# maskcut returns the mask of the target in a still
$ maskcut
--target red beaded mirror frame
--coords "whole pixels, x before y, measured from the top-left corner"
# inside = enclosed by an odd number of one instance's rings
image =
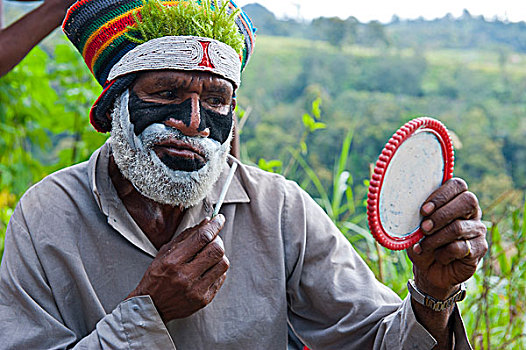
[[[440,144],[441,153],[443,160],[443,165],[440,170],[444,174],[435,174],[438,179],[441,175],[441,185],[453,177],[454,157],[454,152],[451,140],[447,130],[443,124],[439,121],[428,117],[423,117],[412,120],[400,128],[392,137],[386,145],[378,159],[370,183],[368,197],[367,206],[368,221],[371,232],[377,241],[383,246],[392,250],[402,250],[411,247],[423,238],[423,234],[418,224],[415,232],[408,232],[400,236],[393,235],[385,229],[383,224],[380,205],[382,202],[381,194],[383,193],[382,188],[386,181],[386,176],[389,172],[390,178],[395,177],[388,171],[391,163],[395,155],[399,156],[401,146],[411,137],[421,133],[429,133],[433,135]],[[411,215],[413,222],[420,214],[416,208],[417,212]],[[405,199],[403,198],[396,199],[400,204]],[[419,207],[424,203],[413,203]],[[412,176],[425,176],[427,175],[412,174]],[[425,193],[425,198],[433,192]],[[411,168],[411,163],[406,165]],[[417,142],[416,146],[421,147]],[[420,150],[425,153],[427,150]]]

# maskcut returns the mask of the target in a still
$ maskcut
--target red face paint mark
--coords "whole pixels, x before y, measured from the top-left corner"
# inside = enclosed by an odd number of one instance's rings
[[[204,52],[203,58],[200,64],[198,65],[201,66],[206,67],[214,69],[215,68],[213,64],[212,64],[208,53],[208,49],[210,44],[210,42],[201,42],[200,40],[200,43],[203,47],[203,54]]]

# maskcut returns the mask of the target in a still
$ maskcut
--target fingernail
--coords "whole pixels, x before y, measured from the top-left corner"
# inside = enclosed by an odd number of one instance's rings
[[[224,251],[224,243],[220,236],[216,236],[216,237],[213,242],[217,243]]]
[[[220,214],[218,214],[213,220],[221,226],[225,223],[225,219],[224,215]]]
[[[427,202],[422,208],[423,212],[427,215],[431,214],[435,208],[435,204],[432,202]]]
[[[414,245],[413,248],[414,253],[418,255],[422,254],[422,249],[420,244],[418,243]]]
[[[424,231],[427,232],[431,231],[433,229],[433,225],[434,227],[433,221],[429,220],[425,220],[422,224],[421,226]]]

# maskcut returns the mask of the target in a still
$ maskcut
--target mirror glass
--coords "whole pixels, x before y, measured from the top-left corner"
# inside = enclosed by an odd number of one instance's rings
[[[417,231],[420,226],[422,218],[420,214],[420,208],[429,195],[441,186],[443,180],[445,163],[441,144],[435,133],[430,130],[423,129],[415,133],[402,143],[393,156],[387,168],[379,196],[379,213],[381,224],[386,233],[395,238],[402,238],[408,236]]]

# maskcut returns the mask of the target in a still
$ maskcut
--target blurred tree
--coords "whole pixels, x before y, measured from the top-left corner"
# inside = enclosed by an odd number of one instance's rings
[[[320,39],[326,40],[335,47],[341,49],[344,45],[353,43],[355,39],[357,29],[358,21],[353,17],[343,20],[337,17],[329,17],[331,18],[319,17],[321,18],[314,19],[311,24],[315,32]]]
[[[362,44],[369,46],[383,46],[388,47],[391,43],[387,33],[386,33],[384,25],[377,20],[373,20],[366,24],[362,39]]]

